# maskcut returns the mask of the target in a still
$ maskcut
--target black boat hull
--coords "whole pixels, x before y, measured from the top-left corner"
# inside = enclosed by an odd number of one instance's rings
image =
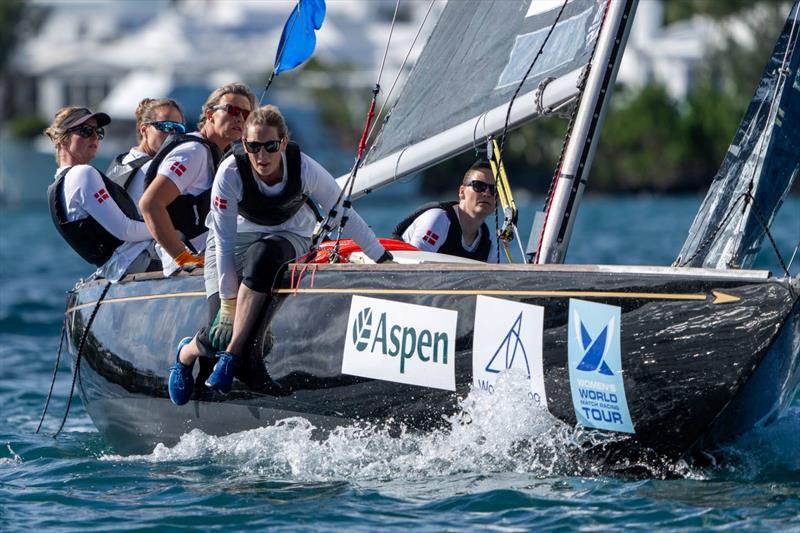
[[[472,351],[478,295],[543,307],[542,370],[547,407],[551,414],[569,425],[577,422],[571,387],[568,348],[570,301],[575,299],[619,307],[619,336],[625,395],[634,433],[620,433],[606,452],[615,458],[655,454],[673,459],[738,434],[775,416],[793,397],[799,379],[800,311],[791,280],[770,278],[766,272],[719,272],[696,269],[568,266],[374,265],[323,265],[310,272],[287,273],[254,338],[248,359],[254,363],[249,386],[239,381],[226,397],[199,386],[193,401],[179,408],[169,403],[166,380],[178,339],[194,334],[207,317],[202,277],[193,274],[164,279],[149,275],[135,276],[113,286],[98,307],[103,281],[79,286],[71,293],[67,318],[73,358],[90,316],[97,311],[80,358],[79,392],[90,416],[109,441],[122,453],[147,452],[160,442],[170,446],[193,427],[217,436],[266,425],[291,416],[303,416],[322,429],[359,421],[400,423],[422,430],[441,425],[473,385]],[[355,296],[457,311],[454,340],[455,391],[341,373],[348,341],[348,312]],[[757,402],[746,399],[765,387],[774,387]]]

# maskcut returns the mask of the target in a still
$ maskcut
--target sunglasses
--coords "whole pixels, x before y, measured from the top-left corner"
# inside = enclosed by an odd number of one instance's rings
[[[251,141],[244,140],[243,142],[245,150],[249,153],[254,154],[258,154],[263,147],[269,153],[274,153],[279,151],[281,143],[281,139],[276,140],[271,140],[263,142]]]
[[[183,123],[171,121],[149,121],[143,123],[147,125],[151,125],[161,132],[167,133],[171,134],[176,133],[182,134],[186,132],[186,127]]]
[[[224,110],[230,115],[234,117],[242,116],[243,120],[245,120],[250,116],[251,111],[231,104],[217,104],[210,109],[215,110]]]
[[[477,180],[474,180],[464,185],[474,188],[472,189],[477,193],[482,193],[488,191],[493,196],[496,192],[496,185]]]
[[[75,133],[83,138],[89,138],[96,133],[98,140],[103,140],[105,133],[103,127],[97,127],[85,124],[65,130],[69,133]]]

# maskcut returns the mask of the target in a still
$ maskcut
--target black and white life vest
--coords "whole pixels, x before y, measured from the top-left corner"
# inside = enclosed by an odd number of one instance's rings
[[[51,216],[56,228],[68,244],[86,261],[97,266],[101,266],[109,260],[115,249],[124,242],[112,234],[95,219],[90,215],[85,218],[68,222],[64,198],[64,179],[67,173],[73,167],[68,167],[58,175],[56,179],[48,188],[48,204]],[[140,217],[135,204],[123,187],[110,180],[107,176],[100,172],[106,190],[123,213],[130,219],[141,221]]]
[[[321,220],[321,216],[316,205],[308,196],[303,193],[303,185],[301,175],[301,150],[295,142],[289,142],[286,148],[287,182],[280,194],[268,196],[262,193],[257,184],[250,161],[240,141],[233,143],[233,152],[242,183],[242,199],[238,204],[239,213],[246,219],[257,224],[265,226],[274,226],[282,224],[292,217],[305,205],[310,206],[317,220]]]
[[[210,208],[211,188],[198,195],[184,194],[179,196],[167,206],[167,211],[174,226],[184,237],[188,241],[206,232],[205,220]],[[196,135],[184,134],[171,134],[164,142],[155,156],[145,175],[144,190],[148,188],[156,176],[161,162],[178,146],[190,142],[197,142],[204,145],[209,151],[211,159],[210,163],[212,174],[216,171],[221,159],[221,154],[219,148],[209,140]]]
[[[123,163],[123,160],[130,152],[125,152],[115,157],[112,161],[105,173],[107,177],[117,184],[123,187],[127,191],[132,180],[138,170],[146,163],[152,159],[149,155],[143,155],[136,158],[127,163]]]
[[[447,235],[437,252],[481,261],[487,261],[491,248],[491,242],[489,229],[485,222],[480,226],[480,242],[474,251],[469,251],[464,248],[462,242],[462,229],[454,208],[458,202],[454,201],[447,202],[434,202],[425,204],[400,222],[393,231],[393,236],[400,241],[403,234],[420,215],[429,210],[438,208],[444,210],[450,223]]]

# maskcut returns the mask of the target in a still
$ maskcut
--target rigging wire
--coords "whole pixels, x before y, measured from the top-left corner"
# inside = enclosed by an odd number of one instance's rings
[[[436,0],[430,0],[428,8],[419,26],[416,34],[407,52],[384,100],[377,114],[380,118],[386,106],[390,100],[397,83],[399,80],[410,56],[426,22]],[[368,141],[372,138],[373,133],[378,124],[376,121],[370,129],[367,137]]]
[[[397,0],[393,17],[381,65],[375,85],[372,92],[372,98],[367,115],[361,138],[358,145],[356,159],[349,175],[336,201],[324,220],[319,223],[312,236],[312,250],[316,247],[323,234],[327,234],[333,229],[331,225],[335,221],[338,214],[337,209],[341,202],[342,214],[338,224],[336,240],[330,254],[331,262],[339,262],[338,252],[341,238],[349,217],[348,212],[352,205],[352,193],[358,170],[363,158],[371,123],[375,115],[375,108],[378,95],[380,91],[380,83],[398,15],[400,0]],[[346,191],[347,196],[343,197]]]
[[[569,0],[564,1],[553,23],[550,27],[539,49],[520,82],[517,86],[508,106],[503,130],[501,135],[500,152],[499,158],[502,159],[505,141],[510,120],[510,116],[514,101],[518,95],[536,63],[543,52],[544,48],[558,23],[559,22]]]
[[[510,117],[514,102],[525,83],[533,68],[542,54],[544,48],[558,23],[559,22],[569,0],[564,0],[557,14],[537,52],[515,90],[509,102],[502,132],[500,145],[497,156],[498,165],[502,165],[505,141],[507,135]],[[499,223],[497,211],[495,213],[495,224],[499,230]],[[522,251],[522,261],[527,263],[526,254]],[[498,245],[497,261],[499,264],[499,247]],[[487,138],[487,152],[488,150],[488,142],[492,141]],[[522,250],[522,246],[520,241],[519,245]]]

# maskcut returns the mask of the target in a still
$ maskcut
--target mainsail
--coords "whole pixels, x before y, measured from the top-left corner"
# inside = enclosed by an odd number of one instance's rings
[[[549,32],[553,29],[540,57],[522,87],[512,109],[509,127],[517,126],[543,113],[544,109],[560,105],[576,97],[581,74],[591,58],[607,4],[600,0],[459,0],[448,2],[407,82],[358,174],[354,189],[355,197],[383,184],[432,165],[475,146],[483,146],[487,136],[503,130],[510,100]]]
[[[682,266],[717,268],[747,268],[754,262],[766,232],[800,169],[800,51],[797,46],[800,23],[798,16],[800,3],[796,0],[756,91],[724,160],[692,225],[677,262]]]

